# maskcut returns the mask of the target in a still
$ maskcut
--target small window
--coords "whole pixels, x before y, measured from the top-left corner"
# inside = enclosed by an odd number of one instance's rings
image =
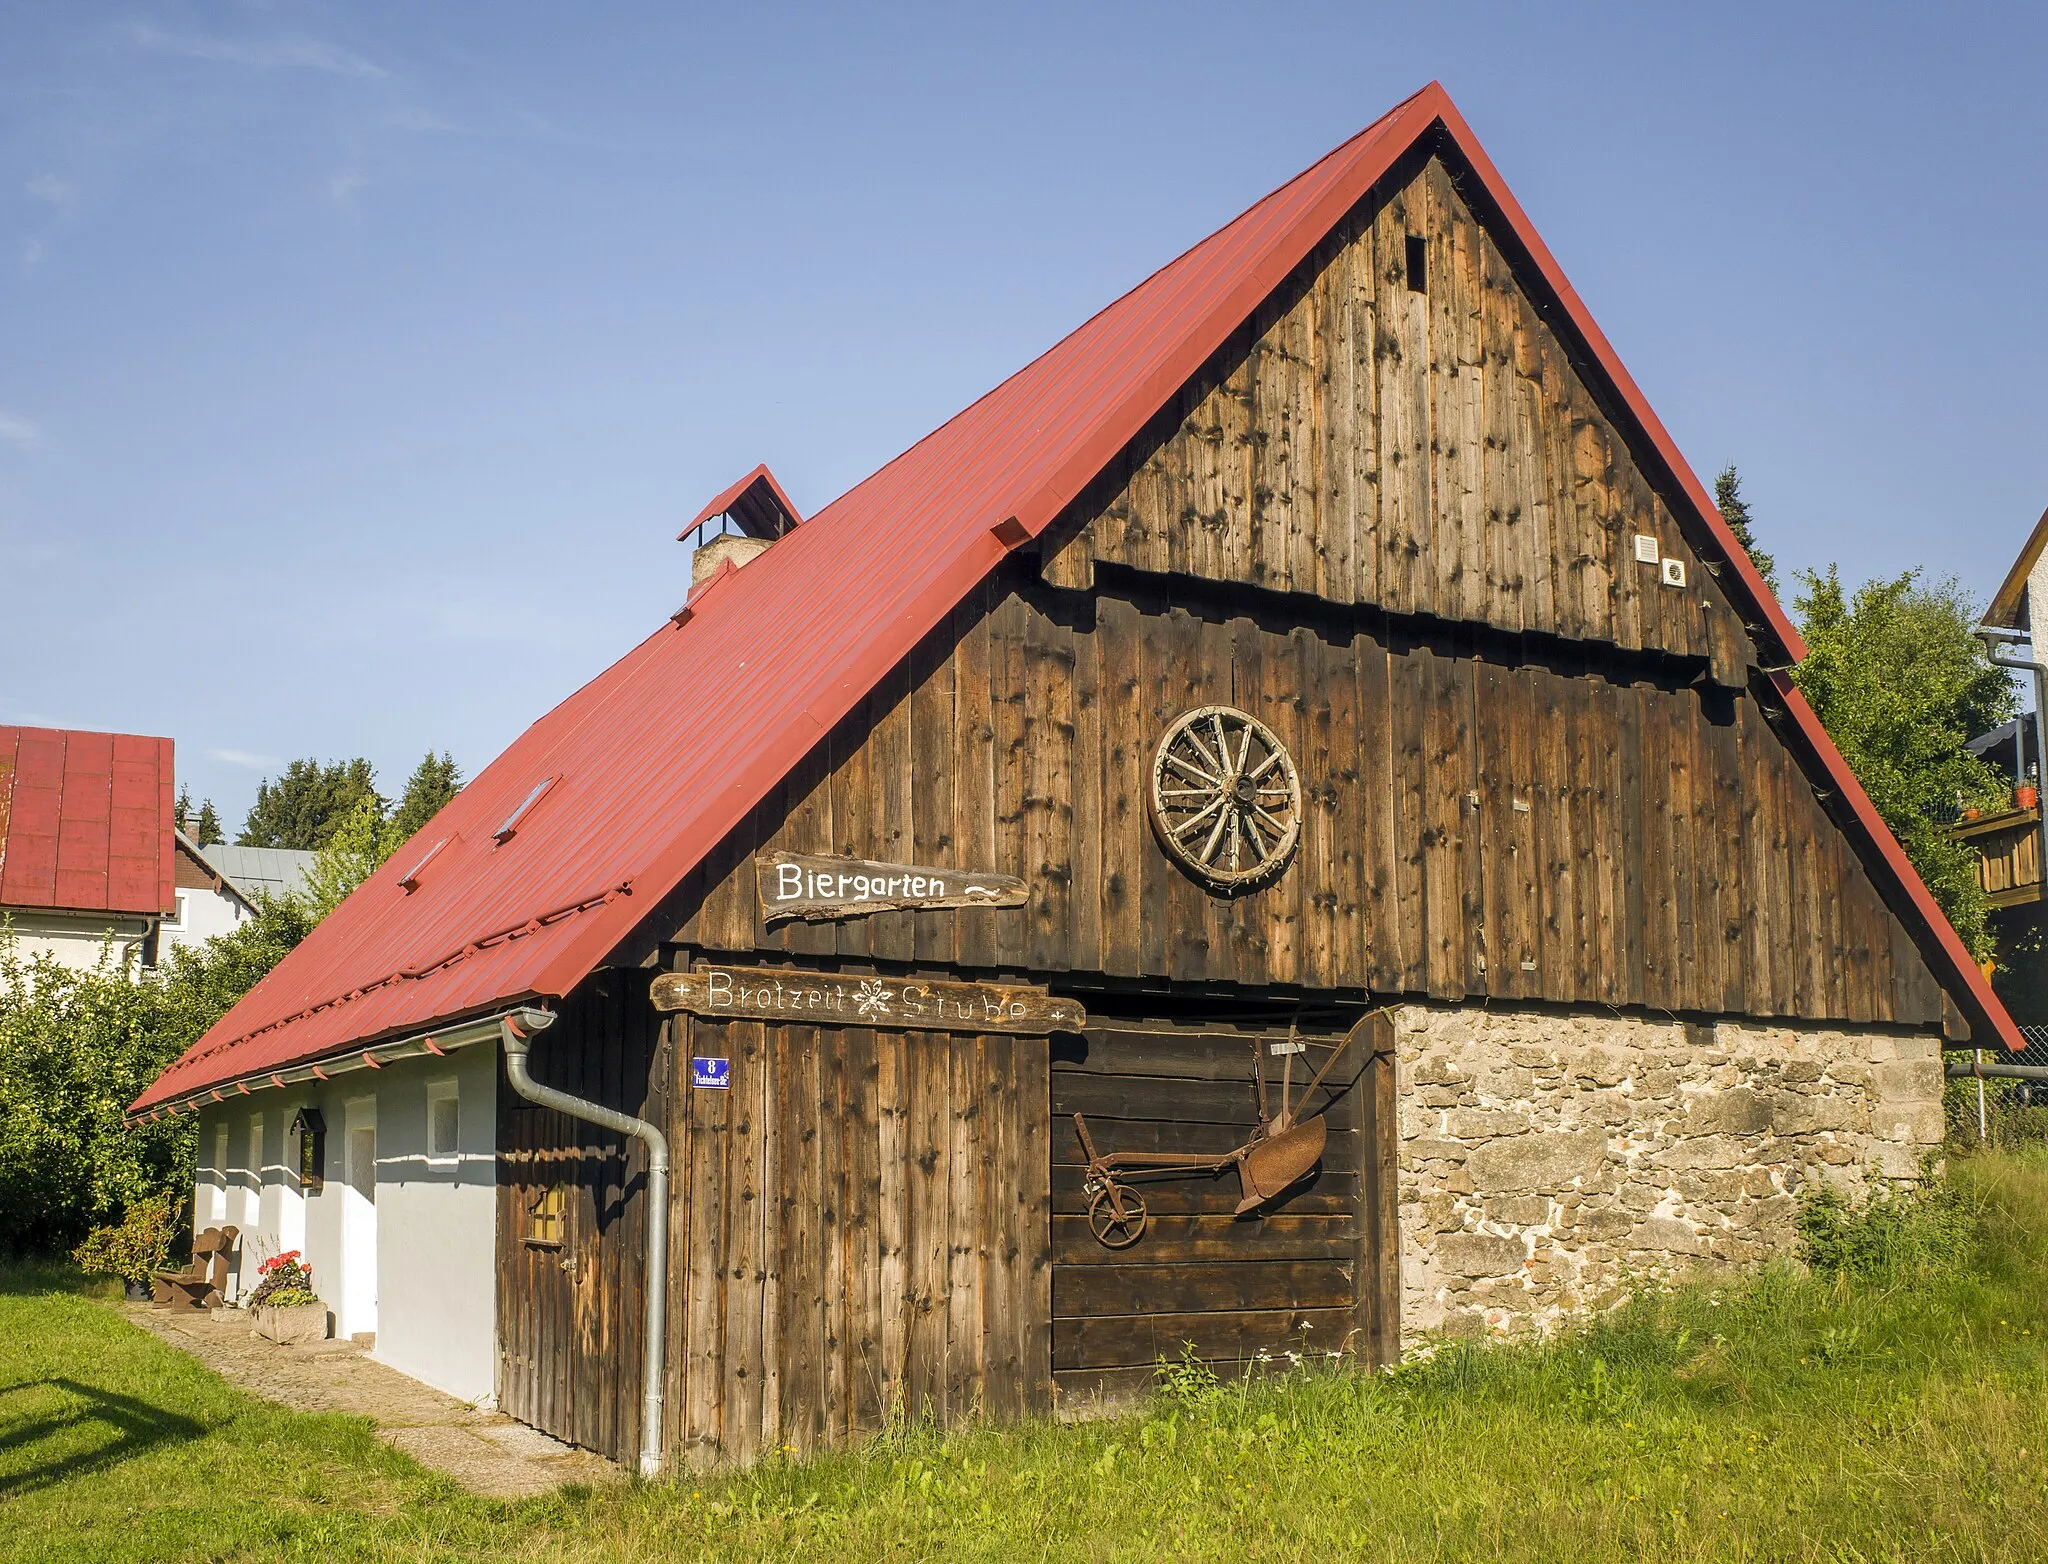
[[[459,1153],[459,1094],[455,1081],[431,1082],[428,1088],[428,1156],[437,1160],[454,1160]]]
[[[555,1249],[562,1246],[565,1226],[566,1196],[564,1187],[559,1183],[551,1183],[530,1190],[521,1202],[525,1219],[522,1241],[530,1247]]]
[[[1406,240],[1406,276],[1407,286],[1411,291],[1425,292],[1427,285],[1427,248],[1425,239],[1417,235],[1407,235]]]
[[[307,1107],[299,1110],[292,1123],[290,1132],[298,1141],[298,1167],[301,1190],[307,1194],[319,1194],[324,1188],[325,1154],[325,1133],[324,1116],[317,1108]]]
[[[183,929],[187,915],[187,895],[181,892],[175,895],[175,911],[163,920],[163,927],[171,929]]]

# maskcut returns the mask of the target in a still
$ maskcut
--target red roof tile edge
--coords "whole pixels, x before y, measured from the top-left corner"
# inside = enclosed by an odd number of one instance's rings
[[[1155,280],[1260,213],[1263,206],[1341,159],[1346,161],[1303,213],[1257,239],[1256,253],[1179,333],[1178,346],[1095,422],[1092,433],[1048,476],[1039,477],[988,526],[1015,515],[1032,536],[1044,529],[1397,161],[1438,130],[1470,169],[1649,445],[1689,500],[1698,527],[1718,546],[1739,590],[1789,661],[1804,656],[1804,644],[1685,461],[1440,85],[1433,83],[1161,270],[828,508],[829,512],[935,441]],[[794,712],[744,758],[735,777],[675,822],[668,846],[632,876],[643,908],[667,895],[879,680],[1007,555],[1008,549],[986,530],[977,530],[932,565],[914,597],[840,667],[829,694]],[[2015,1049],[2018,1033],[1823,733],[1813,755],[1855,801],[1859,823],[1931,933],[1953,981],[1944,985],[1967,1018]],[[521,992],[564,997],[633,931],[627,917],[607,906],[552,948],[546,965]],[[208,1057],[219,1059],[254,1032],[232,1033],[233,1012],[221,1022],[225,1043],[202,1039]],[[407,1024],[446,1021],[508,996],[497,995],[443,1015],[422,1013]],[[166,1096],[162,1078],[137,1105]],[[728,504],[755,474],[721,497]]]

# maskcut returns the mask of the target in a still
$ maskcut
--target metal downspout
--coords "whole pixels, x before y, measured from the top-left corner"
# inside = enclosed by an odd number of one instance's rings
[[[646,1244],[646,1292],[643,1357],[642,1428],[638,1470],[644,1478],[658,1475],[662,1462],[662,1433],[665,1369],[668,1215],[670,1156],[667,1139],[655,1124],[536,1082],[528,1071],[529,1032],[544,1029],[556,1019],[550,1012],[526,1010],[503,1020],[502,1039],[507,1079],[518,1094],[529,1101],[641,1140],[648,1149],[648,1222]]]

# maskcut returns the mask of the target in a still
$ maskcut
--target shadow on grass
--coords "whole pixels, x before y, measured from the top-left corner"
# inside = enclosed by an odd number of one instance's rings
[[[0,1503],[72,1478],[106,1469],[164,1444],[195,1439],[207,1431],[202,1423],[122,1395],[58,1376],[0,1386],[0,1466],[12,1466],[11,1455],[95,1424],[107,1434],[88,1447],[14,1471],[0,1470]],[[21,1422],[5,1417],[9,1399],[36,1390],[53,1390],[87,1403],[84,1407],[43,1414],[30,1413]]]
[[[119,1293],[119,1283],[102,1278],[89,1278],[68,1260],[56,1257],[32,1256],[0,1259],[0,1296],[23,1296],[58,1293],[91,1296],[113,1296]]]

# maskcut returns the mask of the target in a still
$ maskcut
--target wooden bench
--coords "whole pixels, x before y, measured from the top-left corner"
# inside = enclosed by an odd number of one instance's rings
[[[221,1304],[230,1269],[230,1255],[237,1247],[239,1232],[233,1225],[206,1229],[193,1238],[191,1262],[181,1270],[160,1270],[155,1275],[152,1306],[165,1309],[205,1309]]]

